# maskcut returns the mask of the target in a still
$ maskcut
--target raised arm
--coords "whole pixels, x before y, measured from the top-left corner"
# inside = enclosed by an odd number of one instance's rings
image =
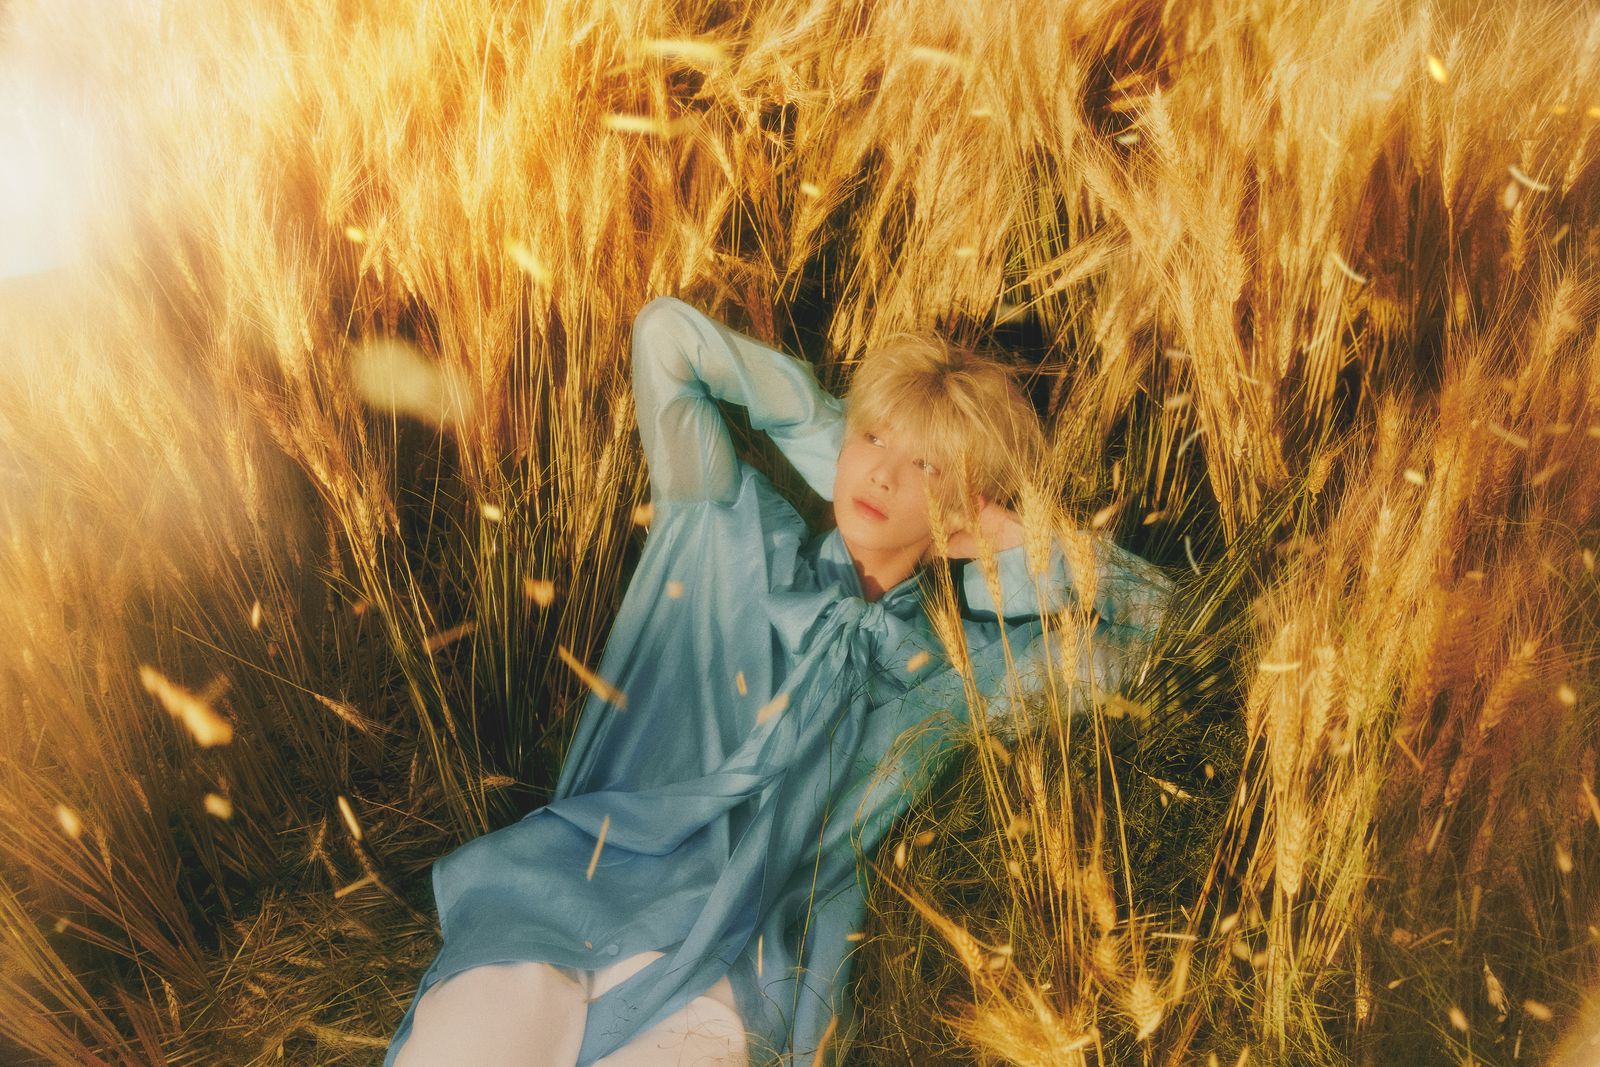
[[[820,388],[811,365],[734,330],[676,297],[660,296],[644,304],[634,319],[631,345],[633,390],[641,440],[648,464],[653,499],[659,502],[689,499],[730,500],[739,488],[738,461],[715,399],[741,404],[748,410],[752,427],[766,432],[813,489],[827,500],[832,498],[834,471],[842,440],[844,404]]]

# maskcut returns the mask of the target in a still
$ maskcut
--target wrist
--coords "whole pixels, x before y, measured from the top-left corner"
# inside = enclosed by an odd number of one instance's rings
[[[1009,509],[996,506],[997,520],[991,538],[995,551],[1002,551],[1022,545],[1024,540],[1024,533],[1020,517]]]

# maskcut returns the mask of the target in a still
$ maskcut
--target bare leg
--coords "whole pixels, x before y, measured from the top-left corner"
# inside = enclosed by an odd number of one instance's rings
[[[656,1026],[639,1035],[618,1050],[596,1062],[595,1067],[747,1067],[748,1057],[744,1026],[737,1011],[730,982],[724,976],[708,990]],[[647,951],[594,973],[591,985],[593,996],[598,996],[640,970],[662,953]]]
[[[574,979],[569,973],[545,963],[519,962],[477,966],[447,978],[430,988],[417,1003],[412,1029],[396,1059],[394,1067],[572,1067],[576,1063],[587,1015],[586,983]]]

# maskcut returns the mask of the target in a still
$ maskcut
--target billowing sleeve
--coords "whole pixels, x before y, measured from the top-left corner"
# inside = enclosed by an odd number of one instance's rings
[[[832,499],[834,471],[843,436],[843,402],[821,389],[811,365],[740,333],[675,297],[661,295],[645,304],[634,318],[631,343],[632,383],[637,417],[654,502],[702,498],[725,503],[735,496],[739,483],[738,461],[716,400],[738,403],[748,409],[751,427],[766,432],[813,489],[825,499]]]
[[[1161,621],[1171,605],[1175,584],[1160,568],[1098,534],[1074,530],[1074,552],[1063,552],[1061,540],[1052,541],[1049,564],[1038,578],[1030,574],[1023,545],[997,552],[998,599],[977,560],[966,563],[962,579],[963,617],[979,690],[986,696],[988,720],[1006,726],[1016,698],[1026,700],[1055,683],[1057,692],[1071,712],[1087,712],[1092,700],[1107,694],[1124,694],[1135,681]],[[1047,628],[1040,617],[1076,608],[1092,626],[1074,626],[1064,621]],[[1017,671],[1014,684],[1008,676],[1005,659],[1007,646]]]

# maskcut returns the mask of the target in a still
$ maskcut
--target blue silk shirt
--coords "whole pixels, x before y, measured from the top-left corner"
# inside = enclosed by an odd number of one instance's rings
[[[810,366],[741,334],[674,297],[659,297],[639,311],[632,334],[632,385],[655,513],[597,672],[625,695],[623,707],[589,695],[552,801],[513,824],[468,842],[436,861],[431,876],[444,939],[389,1047],[388,1067],[409,1031],[417,1001],[432,984],[475,965],[527,960],[591,970],[651,949],[666,954],[591,1004],[579,1064],[590,1065],[728,975],[748,1031],[753,1065],[786,1056],[809,1064],[833,1016],[843,1013],[852,934],[864,922],[865,894],[857,852],[871,855],[891,824],[931,781],[970,713],[967,691],[923,611],[933,580],[923,569],[868,603],[838,530],[812,532],[765,476],[737,458],[714,398],[741,404],[815,490],[829,500],[843,435],[844,404],[821,389]],[[1173,587],[1157,568],[1101,538],[1095,542],[1094,639],[1073,666],[1043,633],[1040,615],[1077,604],[1077,588],[1058,544],[1044,576],[1031,577],[1020,546],[999,553],[1000,603],[974,561],[957,571],[968,655],[989,722],[998,721],[1050,672],[1082,677],[1080,711],[1092,686],[1114,692],[1140,663]],[[1021,685],[1006,685],[1007,647]]]

